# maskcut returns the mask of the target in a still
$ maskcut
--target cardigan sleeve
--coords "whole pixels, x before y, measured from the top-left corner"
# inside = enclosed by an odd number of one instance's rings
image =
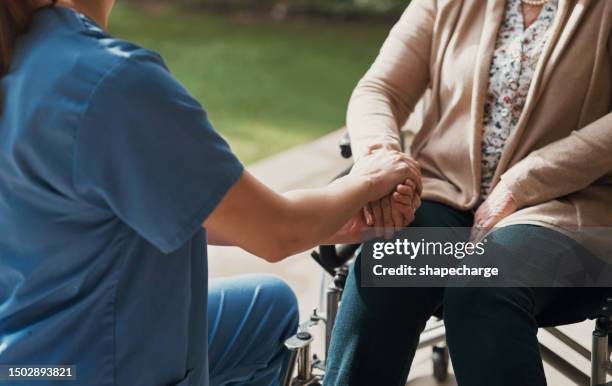
[[[358,84],[352,95],[347,112],[347,124],[355,158],[359,158],[366,152],[369,145],[378,144],[388,145],[399,150],[401,145],[400,130],[427,87],[430,79],[430,58],[437,2],[432,0],[413,0],[393,28],[383,45],[377,58],[369,70]]]
[[[564,196],[584,189],[612,170],[612,112],[604,116],[579,130],[574,131],[567,137],[552,143],[532,153],[505,172],[501,177],[501,182],[508,188],[519,207],[531,206]]]
[[[520,208],[535,205],[583,190],[608,173],[612,171],[612,111],[599,119],[572,133],[567,137],[552,143],[532,153],[509,169],[501,177],[501,181],[511,193],[515,201]],[[608,49],[612,51],[612,33],[608,40]],[[609,63],[612,68],[612,55]]]

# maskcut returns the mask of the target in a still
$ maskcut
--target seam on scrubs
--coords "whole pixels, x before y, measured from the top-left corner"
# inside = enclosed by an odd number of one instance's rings
[[[111,298],[112,302],[112,339],[111,337],[112,345],[112,369],[111,367],[112,375],[111,374],[112,379],[111,386],[115,386],[117,382],[116,380],[117,376],[116,371],[117,366],[116,359],[117,346],[116,343],[116,330],[117,310],[116,306],[117,302],[117,290],[120,278],[124,276],[126,263],[125,254],[126,242],[125,244],[127,230],[123,228],[123,230],[119,240],[118,256],[121,257],[120,269],[116,270],[116,274],[113,281]]]
[[[111,334],[112,334],[110,338],[111,342],[111,346],[110,382],[110,386],[116,386],[116,349],[117,351],[116,344],[116,294],[119,280],[117,276],[114,279],[110,289],[110,300],[109,305],[111,309],[110,312],[110,322]]]

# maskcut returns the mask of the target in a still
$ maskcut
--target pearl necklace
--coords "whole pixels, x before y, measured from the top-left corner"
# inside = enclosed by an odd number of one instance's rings
[[[521,0],[523,3],[532,6],[542,6],[548,2],[550,0]]]

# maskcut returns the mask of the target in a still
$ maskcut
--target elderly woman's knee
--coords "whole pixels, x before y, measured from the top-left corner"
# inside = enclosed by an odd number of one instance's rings
[[[444,312],[444,319],[447,326],[467,324],[473,323],[475,319],[496,321],[500,316],[509,312],[514,313],[530,313],[533,308],[533,300],[531,292],[528,288],[506,287],[448,287],[445,291],[443,306]]]
[[[437,288],[426,288],[416,287],[400,288],[394,287],[384,288],[364,287],[359,289],[359,295],[348,302],[360,302],[359,308],[368,315],[368,318],[377,319],[387,321],[391,318],[412,317],[417,316],[428,317],[440,306],[443,289]],[[343,304],[349,300],[345,296],[343,299]]]

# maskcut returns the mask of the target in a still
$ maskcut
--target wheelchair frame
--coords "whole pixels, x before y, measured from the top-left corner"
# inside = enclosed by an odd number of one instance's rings
[[[591,362],[590,376],[588,376],[575,366],[563,358],[540,342],[540,349],[543,360],[559,371],[570,380],[579,385],[602,386],[611,386],[612,382],[605,383],[608,375],[612,376],[612,362],[610,357],[612,350],[612,342],[611,338],[612,330],[612,296],[606,299],[605,305],[594,315],[595,325],[592,335],[591,352],[587,349],[556,327],[546,328],[548,332],[572,350]]]

